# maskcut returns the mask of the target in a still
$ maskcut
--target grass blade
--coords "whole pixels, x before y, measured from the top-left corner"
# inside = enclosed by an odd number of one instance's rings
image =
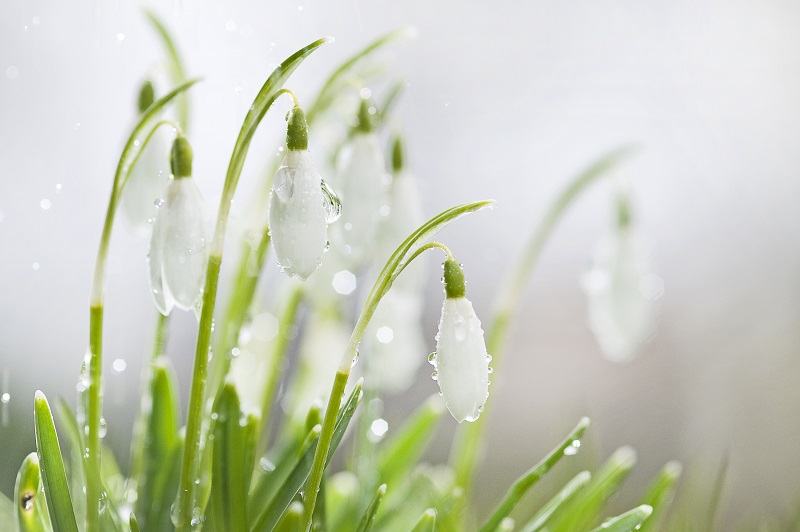
[[[318,443],[318,438],[314,443],[308,446],[306,451],[303,455],[265,511],[257,518],[250,530],[272,530],[290,503],[306,482],[310,473]],[[339,411],[333,435],[326,459],[327,464],[341,441],[348,426],[363,395],[361,381],[359,381],[352,391],[346,403]]]
[[[551,517],[563,506],[567,504],[581,489],[589,483],[591,476],[588,471],[583,471],[577,475],[564,486],[551,500],[547,502],[527,524],[523,527],[522,532],[537,532],[543,528]]]
[[[387,484],[382,484],[377,490],[375,495],[362,516],[357,529],[357,532],[369,532],[374,524],[377,513],[386,491]]]
[[[429,507],[423,514],[417,523],[412,530],[412,532],[435,532],[437,514],[435,509]]]
[[[14,495],[16,514],[16,520],[20,532],[36,532],[52,530],[45,500],[41,490],[41,480],[39,462],[37,453],[33,452],[25,458],[17,476]],[[3,521],[10,524],[13,520]]]
[[[603,522],[603,524],[593,530],[593,532],[632,532],[639,529],[642,524],[646,521],[651,514],[653,509],[647,505],[642,505],[638,507],[622,514],[616,517],[611,518]]]
[[[510,513],[532,486],[538,482],[570,449],[578,449],[574,442],[579,442],[589,423],[589,418],[583,418],[568,436],[538,464],[515,481],[502,500],[481,528],[481,532],[493,532]]]
[[[134,513],[130,513],[129,523],[130,531],[133,532],[140,532],[140,528],[138,522],[138,521]]]
[[[438,426],[439,421],[445,409],[443,401],[436,395],[428,399],[417,411],[401,430],[383,447],[378,458],[378,469],[380,482],[393,485],[400,483],[416,463],[432,439]]]
[[[225,384],[218,398],[214,410],[216,417],[213,430],[213,447],[211,497],[211,503],[216,521],[222,530],[247,530],[246,505],[250,471],[247,467],[246,434],[240,422],[242,416],[238,395],[233,385]]]
[[[281,519],[275,528],[275,532],[301,532],[302,528],[303,507],[302,503],[298,501],[294,501],[289,506]]]
[[[56,531],[63,532],[78,532],[78,527],[75,518],[63,461],[57,435],[50,407],[42,391],[37,391],[35,395],[35,433],[38,459],[41,469],[41,474],[43,486],[51,521]]]
[[[659,529],[660,524],[667,512],[672,502],[675,489],[675,484],[681,475],[682,467],[678,462],[672,461],[665,465],[651,485],[643,499],[642,503],[653,508],[653,513],[642,526],[640,532],[653,532]]]
[[[605,502],[613,495],[630,472],[636,462],[636,453],[631,447],[622,447],[613,454],[599,472],[594,475],[594,479],[589,486],[568,508],[567,512],[552,527],[553,531],[571,532],[577,530],[585,530],[594,525],[599,519],[599,514]]]

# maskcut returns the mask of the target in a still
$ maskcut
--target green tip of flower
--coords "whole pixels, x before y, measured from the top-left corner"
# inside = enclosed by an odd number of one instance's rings
[[[294,106],[287,116],[288,125],[286,141],[288,150],[308,150],[308,127],[304,111],[298,106]]]
[[[395,175],[402,171],[403,167],[404,159],[403,160],[404,151],[403,144],[400,136],[396,136],[393,141],[392,150],[392,170]]]
[[[357,122],[355,127],[355,131],[366,134],[372,132],[375,128],[375,122],[376,108],[368,98],[361,98],[360,106],[357,117]]]
[[[155,100],[155,91],[152,83],[150,80],[146,80],[143,84],[140,90],[138,98],[138,110],[141,115],[152,105]]]
[[[172,173],[175,179],[186,177],[192,176],[192,166],[193,154],[191,146],[187,139],[182,136],[178,136],[174,141],[172,147],[170,160]]]
[[[463,270],[458,261],[453,258],[449,258],[443,263],[444,273],[444,286],[447,299],[450,299],[465,297],[465,280]]]

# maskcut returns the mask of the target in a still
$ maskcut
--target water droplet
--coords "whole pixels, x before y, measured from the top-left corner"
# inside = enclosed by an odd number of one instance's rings
[[[62,189],[62,185],[59,183],[58,182],[55,186],[56,190],[59,191]]]
[[[327,183],[323,179],[321,182],[321,188],[323,196],[323,207],[325,208],[326,218],[326,222],[330,224],[337,220],[341,214],[342,205],[337,195]]]
[[[100,421],[99,432],[99,436],[100,438],[104,438],[106,436],[107,432],[107,424],[105,419],[101,417]]]
[[[156,208],[158,208],[164,205],[165,201],[163,198],[158,198],[154,200],[154,204]]]
[[[433,371],[431,375],[432,380],[437,381],[438,381],[438,373],[437,371]]]
[[[40,201],[40,207],[44,210],[48,210],[52,207],[52,203],[49,199],[45,198]]]
[[[7,78],[13,80],[18,78],[19,74],[19,69],[15,66],[11,66],[7,67],[6,72],[6,74]]]
[[[437,356],[436,352],[431,352],[428,356],[428,362],[431,364],[435,366],[437,362]]]
[[[260,459],[259,463],[262,469],[266,472],[270,472],[274,471],[276,467],[274,463],[271,461],[265,456]]]
[[[376,337],[379,342],[385,344],[389,343],[393,340],[394,336],[394,332],[391,328],[386,326],[381,326],[376,332]]]
[[[366,87],[364,87],[359,91],[359,95],[364,99],[368,99],[372,97],[372,92],[370,88]]]
[[[112,367],[113,371],[118,374],[124,372],[127,366],[127,364],[125,360],[120,358],[113,360]]]
[[[139,148],[137,147],[141,146],[141,141],[139,139],[135,139],[137,140],[134,140],[133,146]]]
[[[486,362],[489,363],[493,360],[493,359],[492,355],[488,354],[487,354],[486,358]]]
[[[458,314],[454,317],[453,326],[453,330],[454,336],[457,341],[464,341],[467,336],[467,326],[466,321],[462,315]]]
[[[34,506],[34,501],[35,493],[33,492],[27,491],[22,494],[20,501],[21,508],[25,511],[31,511]]]
[[[378,418],[371,423],[369,431],[367,435],[368,438],[371,442],[376,443],[382,440],[386,434],[388,430],[388,423],[385,419]]]
[[[234,347],[231,351],[230,355],[231,355],[232,358],[237,358],[241,353],[240,349],[238,347]]]
[[[352,367],[354,367],[358,361],[360,356],[359,350],[357,348],[352,359],[351,366]]]
[[[38,262],[34,262],[32,265],[32,269],[35,271],[37,271],[40,269],[40,265]]]
[[[8,404],[10,401],[11,396],[10,395],[7,391],[0,396],[0,402],[2,402],[4,404]]]
[[[578,451],[581,444],[580,440],[573,440],[570,445],[565,448],[563,452],[564,455],[571,456],[575,455]]]
[[[494,370],[493,367],[489,366],[487,369],[487,372],[490,374],[492,374]]]

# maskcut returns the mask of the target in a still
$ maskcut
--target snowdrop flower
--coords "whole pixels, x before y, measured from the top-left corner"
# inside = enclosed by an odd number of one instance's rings
[[[417,293],[408,293],[393,287],[382,299],[371,321],[368,336],[370,340],[370,355],[366,361],[367,379],[371,385],[387,393],[398,394],[408,389],[413,383],[422,361],[421,354],[425,353],[425,343],[421,326],[421,321],[424,304],[423,298]]]
[[[372,124],[375,108],[371,106],[367,100],[363,99],[358,118],[358,124],[347,144],[343,147],[338,166],[338,178],[337,187],[344,206],[339,227],[339,239],[353,269],[358,269],[366,260],[373,244],[381,217],[380,208],[385,205],[387,188],[384,156],[380,144],[380,140]]]
[[[654,332],[658,309],[658,300],[663,292],[663,280],[653,273],[649,255],[642,241],[632,229],[627,201],[620,201],[618,224],[614,233],[600,242],[595,253],[592,269],[584,276],[582,284],[588,298],[588,319],[589,325],[605,357],[614,362],[624,362],[633,358]]]
[[[156,215],[156,201],[162,197],[169,182],[170,169],[168,163],[168,155],[170,148],[170,134],[166,128],[159,128],[153,135],[131,172],[124,190],[122,200],[123,210],[127,219],[136,232],[145,237],[150,234],[153,221]],[[147,80],[143,85],[139,96],[138,107],[140,114],[145,112],[155,99],[153,84]]]
[[[175,308],[186,310],[194,308],[202,293],[207,261],[207,237],[208,227],[205,202],[192,177],[192,151],[187,139],[178,136],[173,143],[171,162],[174,178],[168,185],[165,197],[159,208],[153,230],[148,257],[152,293],[157,309],[166,316]]]
[[[454,258],[450,257],[444,262],[444,282],[446,297],[443,306],[438,331],[436,352],[429,358],[435,369],[433,376],[437,380],[446,406],[455,419],[459,422],[477,420],[489,395],[489,363],[491,358],[487,353],[482,327],[470,301],[465,296],[465,284],[463,272],[460,265]]]
[[[290,113],[288,120],[287,139],[287,153],[281,166],[275,175],[270,200],[268,220],[272,243],[280,268],[290,276],[305,280],[319,267],[327,247],[327,226],[338,217],[338,199],[322,180],[313,163],[308,147],[308,130],[304,112],[296,105]]]

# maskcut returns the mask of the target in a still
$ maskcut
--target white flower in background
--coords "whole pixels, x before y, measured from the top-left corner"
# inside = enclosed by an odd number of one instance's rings
[[[389,190],[388,212],[384,218],[379,228],[379,236],[376,246],[378,250],[377,256],[381,262],[379,268],[385,262],[402,242],[425,221],[419,189],[417,181],[405,168],[403,162],[403,149],[399,138],[395,138],[392,148],[392,167],[393,177]],[[413,261],[393,283],[392,291],[401,290],[410,293],[416,293],[420,295],[424,285],[424,265],[421,260]]]
[[[327,226],[338,217],[338,199],[327,187],[314,166],[311,156],[307,149],[307,124],[302,110],[295,106],[290,113],[287,135],[287,154],[274,179],[269,208],[269,225],[272,244],[281,269],[290,276],[305,280],[319,267],[327,247]]]
[[[170,170],[168,162],[168,156],[171,144],[171,134],[167,128],[159,127],[153,135],[133,168],[123,191],[122,203],[123,211],[127,219],[136,232],[145,237],[150,234],[157,210],[156,203],[158,199],[163,198],[164,192],[169,182]],[[139,99],[139,112],[143,113],[155,100],[153,85],[147,80],[141,89]]]
[[[189,310],[194,308],[202,293],[208,252],[207,247],[208,225],[204,200],[191,175],[192,154],[190,145],[184,137],[177,137],[174,142],[172,152],[172,170],[175,178],[168,185],[165,196],[159,207],[153,230],[148,257],[152,293],[157,309],[166,316],[175,308]]]
[[[444,264],[444,279],[446,298],[443,305],[437,340],[436,352],[431,357],[430,362],[435,367],[434,377],[438,382],[445,404],[452,415],[459,422],[477,420],[488,398],[489,392],[490,357],[487,352],[482,327],[470,301],[465,296],[465,286],[462,268],[454,258],[448,258]]]
[[[601,241],[596,249],[592,269],[584,276],[582,284],[588,298],[588,319],[589,325],[605,357],[614,362],[624,362],[633,358],[639,350],[654,334],[659,305],[658,300],[663,293],[663,280],[653,272],[648,248],[631,228],[627,203],[623,201],[620,205],[619,223],[614,233]]]
[[[337,188],[343,204],[342,219],[338,225],[337,240],[349,262],[352,269],[359,269],[371,253],[381,216],[381,207],[385,207],[387,190],[385,162],[379,138],[372,125],[372,116],[376,111],[366,100],[362,100],[358,124],[350,139],[343,148],[338,161]]]
[[[421,322],[424,301],[417,293],[411,294],[392,288],[381,301],[370,323],[368,335],[370,351],[365,364],[368,383],[378,389],[387,393],[397,394],[405,391],[413,384],[426,351]]]

